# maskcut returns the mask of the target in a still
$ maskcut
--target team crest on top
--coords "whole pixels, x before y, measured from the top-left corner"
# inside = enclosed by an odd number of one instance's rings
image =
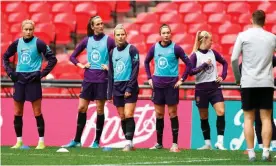
[[[20,60],[21,64],[29,64],[31,61],[31,50],[27,48],[23,48],[22,50],[21,48],[21,56]]]
[[[208,65],[208,67],[204,68],[204,71],[208,74],[209,74],[213,73],[214,69],[214,65],[213,64],[209,64],[211,65]]]
[[[167,67],[168,66],[168,62],[166,58],[164,57],[162,57],[158,59],[158,68],[163,69]]]
[[[115,70],[116,74],[119,74],[123,72],[125,68],[125,65],[123,61],[118,61],[116,65]]]
[[[100,60],[100,54],[98,50],[94,49],[91,54],[91,61],[96,63],[97,62],[101,61]]]

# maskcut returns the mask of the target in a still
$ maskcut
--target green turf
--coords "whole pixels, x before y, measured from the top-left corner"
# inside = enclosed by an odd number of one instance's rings
[[[102,151],[102,149],[77,148],[69,149],[70,153],[56,153],[58,147],[48,147],[43,150],[35,150],[33,146],[30,150],[11,149],[8,147],[1,147],[1,165],[6,165],[70,165],[113,164],[122,165],[122,164],[135,165],[159,165],[198,164],[205,165],[203,164],[214,165],[230,165],[230,164],[234,165],[238,164],[242,165],[244,164],[248,165],[265,164],[276,164],[276,157],[274,162],[261,162],[261,153],[257,153],[257,161],[253,163],[248,162],[247,155],[244,155],[242,151],[227,151],[209,150],[205,151],[189,150],[183,150],[179,153],[172,153],[167,150],[169,149],[158,150],[138,149],[132,152],[122,152],[121,149],[113,149],[110,151]],[[276,152],[271,152],[273,158],[276,154]]]

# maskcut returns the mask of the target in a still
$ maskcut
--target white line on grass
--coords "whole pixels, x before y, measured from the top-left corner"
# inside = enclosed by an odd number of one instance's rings
[[[206,159],[200,158],[189,158],[193,160],[191,160],[187,159],[186,161],[184,157],[183,160],[184,161],[165,161],[149,162],[144,162],[128,163],[123,163],[126,164],[134,164],[138,165],[151,164],[163,164],[178,163],[188,163],[197,162],[201,162],[208,161],[206,162],[217,161],[227,161],[232,159],[218,159],[204,158]]]
[[[204,162],[221,161],[227,161],[232,159],[221,159],[203,158],[181,158],[183,160],[179,161],[179,159],[180,158],[173,157],[167,157],[159,156],[161,157],[156,156],[155,159],[159,159],[163,161],[149,162],[141,162],[127,163],[123,163],[121,164],[128,165],[135,165],[154,164],[161,164],[180,163],[185,163],[200,162]],[[80,157],[99,158],[131,158],[134,156],[110,156],[106,155],[98,156],[94,156],[83,154],[76,154]],[[27,154],[27,156],[43,156],[47,157],[56,156],[56,153],[52,154]],[[3,153],[0,155],[5,156],[17,156],[22,154],[10,153]],[[72,155],[71,153],[71,155],[67,153],[63,153],[62,156],[65,157],[71,157]],[[144,156],[139,156],[139,158],[144,159],[149,159],[148,157]],[[173,160],[174,159],[178,159],[177,161]],[[164,160],[169,160],[171,161],[164,161]],[[76,155],[75,153],[74,156],[76,156]],[[108,165],[110,165],[109,163]],[[113,165],[112,163],[111,165]]]

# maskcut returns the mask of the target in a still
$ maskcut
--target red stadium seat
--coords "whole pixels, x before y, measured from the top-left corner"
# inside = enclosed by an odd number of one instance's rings
[[[140,31],[140,26],[134,23],[124,23],[123,25],[125,29],[128,34],[130,33],[134,33],[138,34]]]
[[[138,14],[137,18],[135,22],[135,23],[139,24],[150,23],[155,23],[159,22],[159,18],[157,14],[155,13],[150,13],[150,12],[148,13],[144,12],[146,13],[142,13]]]
[[[67,13],[58,13],[54,18],[53,22],[55,26],[56,30],[56,43],[59,44],[69,44],[67,43],[71,42],[70,33],[75,29],[76,19],[75,15]]]
[[[205,4],[203,8],[203,13],[207,14],[212,13],[223,13],[226,9],[226,5],[224,3],[220,2],[211,2],[206,4]]]
[[[56,57],[59,63],[64,63],[62,64],[67,63],[69,62],[70,55],[68,54],[57,54]]]
[[[184,23],[190,24],[199,23],[205,23],[207,20],[207,18],[205,14],[199,13],[189,13],[185,15],[184,19]]]
[[[92,16],[96,15],[97,11],[97,7],[96,4],[92,3],[84,2],[86,3],[81,3],[76,6],[75,9],[77,28],[77,33],[84,34],[87,32],[87,25],[88,21],[91,17]]]
[[[130,5],[130,1],[116,1],[116,12],[121,13],[126,13],[131,9]]]
[[[90,17],[97,14],[97,5],[93,3],[89,2],[89,3],[87,2],[83,2],[85,3],[79,3],[75,8],[75,12],[78,13],[85,13],[90,14]]]
[[[67,61],[68,62],[66,62],[61,63],[60,61],[58,66],[57,64],[53,70],[52,69],[52,74],[53,74],[58,78],[61,76],[59,75],[66,74],[78,73],[78,67],[72,64],[71,62]]]
[[[156,13],[160,14],[164,13],[171,12],[177,13],[178,11],[178,5],[174,3],[170,2],[161,2],[163,3],[159,3],[156,7]]]
[[[147,52],[147,47],[145,43],[144,42],[142,43],[136,43],[132,44],[138,49],[140,56],[142,54],[146,54]]]
[[[22,23],[22,21],[26,20],[24,19],[29,19],[29,15],[28,14],[18,13],[13,13],[9,14],[8,18],[8,22],[9,24],[18,23]]]
[[[219,25],[218,33],[221,34],[236,34],[240,32],[241,32],[242,29],[240,25],[236,24],[226,23],[224,24],[220,26]]]
[[[237,34],[229,34],[222,36],[221,43],[222,44],[234,44],[236,40],[237,36]]]
[[[184,51],[186,55],[191,55],[193,50],[193,44],[181,44],[180,46]]]
[[[239,14],[246,13],[250,13],[250,7],[248,3],[244,2],[234,2],[229,4],[227,9],[227,13],[232,14]]]
[[[212,41],[215,43],[219,43],[220,39],[220,36],[214,33],[212,33]]]
[[[8,13],[22,13],[22,14],[27,12],[27,5],[25,3],[21,2],[11,2],[13,3],[9,3],[6,5],[5,12]]]
[[[4,43],[1,42],[1,56],[3,56],[3,55],[7,50],[10,44],[8,42]],[[3,66],[2,64],[1,66]]]
[[[173,41],[177,44],[181,45],[182,44],[189,44],[193,45],[194,43],[194,36],[190,34],[184,33],[186,34],[181,33],[183,34],[177,34],[173,35],[172,40]]]
[[[189,27],[188,33],[190,33],[194,34],[198,32],[199,31],[203,31],[204,30],[210,32],[211,32],[212,27],[209,25],[205,23],[201,24],[203,23],[199,23],[197,24],[191,24]]]
[[[85,51],[83,51],[77,58],[80,63],[86,64],[87,62],[87,52]]]
[[[160,18],[160,23],[167,23],[165,24],[174,23],[180,23],[182,22],[182,18],[179,14],[175,13],[165,13],[161,15]]]
[[[241,14],[238,20],[238,23],[245,25],[245,24],[249,24],[252,22],[250,21],[252,16],[250,15],[252,14],[246,13],[245,14]]]
[[[10,27],[10,32],[12,36],[13,34],[13,36],[17,34],[17,33],[22,31],[22,24],[20,23],[14,23],[16,24],[12,24]]]
[[[53,24],[49,24],[45,23],[43,24],[38,24],[36,25],[34,34],[42,40],[47,44],[49,45],[51,41],[54,41],[55,35],[55,26]]]
[[[97,6],[97,10],[98,8],[97,13],[100,17],[101,16],[102,19],[104,23],[109,23],[112,19],[111,15],[112,13],[115,9],[115,2],[113,1],[114,2],[110,1],[112,2],[102,1],[103,2],[99,1],[95,1],[95,2]]]
[[[3,19],[1,16],[1,33],[9,33],[10,29],[10,27],[9,27],[7,19]],[[2,16],[3,16],[3,15],[1,12]]]
[[[22,32],[20,32],[12,36],[12,41],[14,41],[22,37]]]
[[[154,33],[159,33],[160,24],[159,26],[159,24],[151,23],[146,23],[148,24],[143,24],[140,29],[140,32],[145,35],[148,35]]]
[[[160,35],[157,33],[153,34],[152,34],[148,36],[146,41],[147,47],[148,52],[150,48],[154,43],[155,43],[159,41],[160,41]]]
[[[259,10],[262,10],[266,13],[275,13],[276,11],[276,5],[275,1],[270,1],[272,2],[265,2],[261,3],[258,7]]]
[[[274,25],[271,30],[271,32],[275,34],[276,36],[276,25]]]
[[[212,49],[218,52],[222,52],[222,46],[217,43],[213,44],[212,45]]]
[[[13,37],[9,34],[7,34],[1,33],[1,49],[2,47],[2,43],[4,48],[6,45],[10,45],[13,41]]]
[[[179,13],[201,13],[202,9],[202,7],[199,3],[193,2],[185,2],[187,3],[182,3],[179,8]]]
[[[231,16],[224,13],[214,13],[216,14],[211,14],[208,19],[208,23],[211,24],[222,24],[228,21],[231,21]]]
[[[127,39],[129,43],[133,44],[137,43],[141,43],[145,42],[145,38],[144,35],[140,34],[129,34]]]
[[[276,10],[275,13],[266,14],[266,22],[264,23],[269,24],[274,24],[275,26],[276,22]]]
[[[38,3],[34,3],[30,4],[29,9],[29,13],[50,13],[50,5],[46,2],[36,2]]]
[[[31,20],[33,20],[36,24],[39,23],[47,23],[51,24],[52,22],[52,16],[48,13],[36,13],[31,16]]]
[[[250,5],[251,11],[252,14],[256,9],[257,11],[258,6],[262,3],[263,3],[263,1],[249,0],[247,0],[247,3]],[[266,1],[271,1],[269,0],[268,0]]]
[[[52,13],[73,13],[74,9],[73,5],[69,2],[61,2],[53,4],[52,9]]]
[[[174,24],[169,24],[171,29],[171,33],[173,34],[177,34],[186,32],[187,30],[187,26],[185,24],[177,23],[172,23]]]

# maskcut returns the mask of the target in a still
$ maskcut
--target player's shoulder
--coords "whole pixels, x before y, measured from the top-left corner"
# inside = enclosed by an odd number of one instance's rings
[[[105,35],[107,38],[107,40],[114,41],[115,42],[113,38],[109,35]]]
[[[38,40],[36,42],[38,43],[36,44],[47,45],[43,40],[38,37],[34,37]]]
[[[137,47],[131,44],[129,44],[130,46],[129,47],[130,53],[135,53],[135,54],[139,53],[138,49],[136,48]]]

